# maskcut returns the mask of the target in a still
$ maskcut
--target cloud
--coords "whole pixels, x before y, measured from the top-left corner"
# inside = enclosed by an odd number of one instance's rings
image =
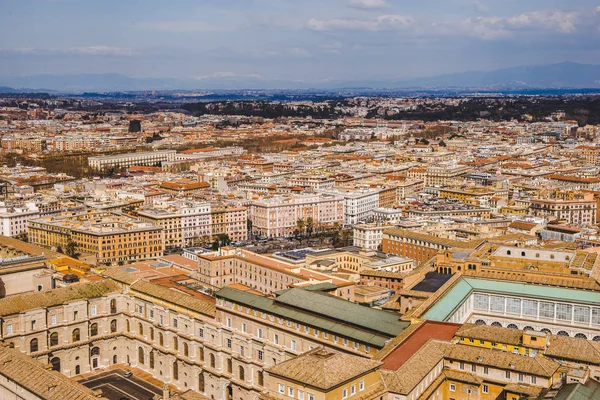
[[[100,45],[95,45],[91,46],[86,46],[62,48],[38,48],[28,47],[4,49],[0,49],[0,52],[7,53],[30,55],[37,55],[66,54],[83,55],[106,56],[131,56],[133,52],[128,48]]]
[[[320,20],[312,17],[306,24],[307,28],[316,31],[347,30],[358,30],[375,31],[387,29],[404,29],[410,27],[414,21],[412,17],[403,15],[393,14],[386,15],[381,15],[373,19],[338,19]]]
[[[481,14],[485,14],[489,12],[489,8],[479,0],[474,0],[472,4],[473,8],[476,12]]]
[[[580,19],[580,15],[576,12],[570,12],[560,11],[539,11],[521,14],[511,17],[506,20],[507,25],[516,28],[539,28],[554,29],[561,33],[570,33],[574,32]]]
[[[240,74],[232,72],[226,71],[222,72],[216,72],[211,74],[198,76],[194,77],[194,79],[199,80],[211,79],[220,78],[237,77],[238,78],[249,78],[262,79],[262,76],[258,74]]]
[[[151,21],[143,22],[137,25],[138,29],[151,31],[162,32],[184,33],[187,32],[209,32],[224,31],[228,30],[227,24],[223,24],[218,26],[205,23],[200,21],[186,20],[173,21],[169,20],[163,21]]]
[[[366,9],[374,9],[385,8],[389,6],[385,0],[346,0],[348,6],[355,8]]]
[[[303,48],[295,47],[288,49],[288,53],[293,56],[298,57],[310,57],[311,55],[309,51]]]

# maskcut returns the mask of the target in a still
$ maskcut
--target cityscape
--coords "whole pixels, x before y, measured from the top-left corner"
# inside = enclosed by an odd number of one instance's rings
[[[574,4],[556,0],[526,4],[475,1],[437,2],[409,5],[389,0],[288,1],[155,2],[0,1],[0,145],[0,400],[573,400],[600,399],[600,51],[600,7],[592,0]]]

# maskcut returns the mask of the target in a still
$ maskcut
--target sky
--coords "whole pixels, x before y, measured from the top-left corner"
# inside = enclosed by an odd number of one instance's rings
[[[245,77],[302,81],[348,80],[417,77],[475,70],[492,70],[505,67],[545,64],[567,61],[600,64],[600,0],[244,0],[0,0],[0,76],[20,76],[42,74],[117,73],[135,77],[203,78],[220,77]]]

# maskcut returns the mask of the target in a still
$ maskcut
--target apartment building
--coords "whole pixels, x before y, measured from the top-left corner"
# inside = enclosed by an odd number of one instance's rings
[[[40,211],[34,203],[28,202],[20,206],[7,205],[3,202],[0,202],[0,234],[6,236],[15,236],[27,232],[27,224],[29,220],[36,218],[40,215]]]
[[[371,223],[373,224],[358,224],[353,226],[353,245],[368,250],[380,250],[383,237],[383,231],[392,226]]]
[[[335,196],[340,196],[344,198],[344,225],[353,225],[362,222],[366,222],[373,217],[373,210],[379,206],[379,192],[375,189],[358,189],[354,190],[348,189],[344,190],[339,189],[324,191],[323,193]]]
[[[64,213],[31,220],[28,225],[28,234],[29,242],[35,245],[56,249],[60,247],[64,252],[70,242],[74,242],[76,251],[84,256],[90,255],[95,259],[94,264],[111,264],[131,262],[157,258],[163,255],[164,248],[163,239],[163,228],[150,223],[127,217],[114,215],[98,212],[88,213]]]
[[[331,227],[334,223],[344,224],[344,208],[345,200],[342,196],[334,195],[297,195],[289,197],[272,197],[252,202],[249,213],[252,224],[252,230],[255,235],[262,237],[283,237],[292,236],[298,228],[298,221],[301,220],[305,223],[311,218],[314,230],[326,226]]]
[[[597,221],[596,217],[597,215],[598,204],[595,199],[581,199],[531,199],[529,210],[532,215],[539,216],[553,217],[559,221],[563,221],[568,224],[573,225],[594,225]]]
[[[210,241],[212,236],[211,207],[210,203],[204,203],[184,201],[175,201],[173,202],[156,203],[150,207],[145,207],[136,211],[135,215],[141,219],[163,228],[164,243],[166,247],[179,248],[193,245],[194,243],[202,241],[206,242]]]
[[[471,167],[460,165],[451,165],[447,166],[444,165],[440,166],[431,166],[427,167],[424,176],[424,180],[425,186],[448,186],[454,184],[458,178],[472,171]]]
[[[232,206],[220,204],[212,204],[210,212],[211,222],[211,229],[212,241],[219,235],[226,234],[232,242],[245,241],[248,239],[248,208],[241,206]]]
[[[175,161],[176,150],[161,150],[159,151],[150,152],[130,153],[104,156],[92,157],[88,157],[88,163],[91,168],[97,171],[102,171],[112,167],[119,168],[125,168],[137,165],[146,165],[150,166],[155,165],[159,165],[165,161]]]

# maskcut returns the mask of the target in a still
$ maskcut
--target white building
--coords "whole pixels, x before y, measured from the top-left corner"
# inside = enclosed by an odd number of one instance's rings
[[[32,219],[38,218],[40,215],[40,211],[34,203],[28,202],[21,206],[9,206],[2,202],[0,202],[0,235],[12,237],[27,232],[27,222]]]
[[[375,189],[360,189],[358,190],[332,190],[323,193],[325,193],[337,196],[343,196],[345,201],[345,218],[344,223],[347,225],[354,225],[361,222],[366,222],[373,217],[373,210],[379,206],[379,191]]]
[[[297,195],[299,196],[266,198],[252,203],[250,207],[250,217],[254,234],[265,237],[284,237],[293,235],[298,226],[298,221],[302,220],[306,223],[310,217],[315,227],[326,225],[330,226],[335,223],[344,224],[344,198],[336,195]]]
[[[150,166],[167,161],[175,161],[176,150],[162,150],[160,151],[137,153],[131,153],[94,157],[88,157],[88,163],[90,167],[98,171],[113,167],[125,168],[133,166]]]
[[[359,224],[354,226],[353,231],[353,245],[367,250],[378,250],[382,242],[383,236],[383,230],[392,227],[389,225],[384,225],[376,224],[370,223],[372,224]]]

